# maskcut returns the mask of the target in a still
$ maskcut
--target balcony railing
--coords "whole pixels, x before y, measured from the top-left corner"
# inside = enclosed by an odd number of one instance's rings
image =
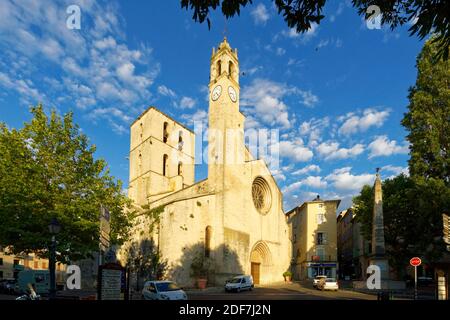
[[[311,257],[311,261],[321,262],[326,261],[332,261],[332,256],[330,255],[312,255]]]

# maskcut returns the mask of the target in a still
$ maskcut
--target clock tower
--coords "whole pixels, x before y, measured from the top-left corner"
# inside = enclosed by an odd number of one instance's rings
[[[217,50],[213,48],[211,59],[209,91],[209,117],[208,140],[208,176],[210,181],[215,183],[216,190],[221,189],[220,184],[225,184],[226,180],[227,171],[234,170],[239,170],[244,163],[245,146],[244,145],[244,123],[245,117],[239,110],[239,99],[240,95],[239,78],[239,63],[237,53],[237,49],[232,50],[226,38],[221,42]],[[225,185],[221,186],[226,189]]]

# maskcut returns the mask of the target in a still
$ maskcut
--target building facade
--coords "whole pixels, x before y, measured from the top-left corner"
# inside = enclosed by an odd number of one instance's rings
[[[369,263],[369,259],[371,252],[371,242],[365,239],[361,233],[361,223],[357,221],[353,208],[349,208],[342,211],[337,217],[338,260],[339,264],[339,278],[345,280],[362,280],[366,278],[366,271]]]
[[[338,250],[339,274],[339,278],[345,280],[349,280],[354,277],[354,273],[355,265],[354,267],[353,246],[353,211],[351,208],[341,212],[337,217],[337,244]]]
[[[337,236],[336,213],[340,200],[323,200],[318,197],[315,200],[304,203],[288,212],[287,214],[290,227],[290,238],[292,242],[292,252],[291,269],[294,279],[299,280],[311,279],[318,275],[336,278],[338,265],[337,260]]]
[[[0,280],[3,279],[9,280],[18,279],[19,272],[23,270],[49,270],[49,264],[48,259],[40,258],[33,254],[29,254],[17,255],[9,254],[7,248],[0,247]],[[58,283],[64,283],[66,265],[58,263],[56,265],[56,275]]]
[[[208,284],[221,284],[230,277],[239,274],[252,274],[255,283],[268,283],[283,280],[282,274],[289,268],[290,254],[290,244],[288,238],[288,227],[282,206],[282,194],[264,160],[253,157],[244,144],[244,128],[245,116],[239,111],[239,65],[237,50],[231,48],[226,38],[212,54],[210,64],[208,136],[208,178],[195,183],[195,136],[192,131],[162,112],[153,107],[144,112],[131,126],[130,171],[129,196],[138,208],[145,206],[160,213],[155,229],[149,227],[154,221],[146,215],[138,217],[133,242],[150,239],[156,244],[163,259],[167,259],[169,267],[167,277],[184,286],[192,286],[194,279],[192,272],[193,258],[200,257],[209,261]]]
[[[369,258],[371,254],[371,241],[365,239],[361,232],[361,223],[356,220],[356,217],[353,213],[352,227],[353,261],[354,274],[353,279],[360,280],[365,280],[367,277],[367,268],[369,265]]]

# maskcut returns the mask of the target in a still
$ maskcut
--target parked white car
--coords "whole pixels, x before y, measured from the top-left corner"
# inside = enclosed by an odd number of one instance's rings
[[[142,292],[142,298],[145,300],[187,300],[187,294],[172,281],[147,281],[144,285]]]
[[[237,276],[226,282],[225,287],[225,291],[230,292],[230,291],[234,291],[239,292],[245,290],[252,290],[254,286],[253,279],[251,275],[244,275],[240,276]]]
[[[340,288],[339,287],[337,280],[334,278],[326,278],[325,281],[318,285],[318,289],[323,290],[331,290],[336,291]]]
[[[317,286],[319,283],[321,279],[325,279],[328,278],[324,275],[320,275],[316,276],[313,280],[313,287],[316,288],[317,288]]]

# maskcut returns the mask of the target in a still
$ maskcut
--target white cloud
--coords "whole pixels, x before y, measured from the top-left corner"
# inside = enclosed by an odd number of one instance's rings
[[[286,179],[286,177],[282,170],[278,169],[271,169],[271,173],[275,178],[276,180],[281,181],[285,181]]]
[[[269,20],[270,16],[266,7],[264,4],[260,3],[251,11],[251,14],[256,25],[265,24]]]
[[[303,187],[308,188],[319,189],[323,189],[327,187],[328,183],[321,178],[323,177],[317,176],[308,176],[308,177],[299,181],[290,184],[286,186],[281,191],[285,194],[290,194],[298,190]]]
[[[257,129],[261,127],[261,126],[260,122],[256,119],[250,114],[247,116],[246,117],[244,125],[245,129],[245,130],[250,129]]]
[[[117,43],[115,39],[110,36],[107,37],[96,41],[94,41],[94,45],[97,49],[101,50],[112,49],[116,47],[117,45]]]
[[[313,107],[317,104],[319,100],[317,96],[311,93],[311,91],[306,91],[298,90],[298,94],[302,97],[302,102],[305,106],[309,107]]]
[[[1,69],[5,65],[11,65],[5,73],[11,81],[24,84],[11,89],[17,91],[25,85],[29,86],[22,95],[22,103],[35,104],[40,101],[49,106],[68,109],[74,106],[86,111],[85,115],[89,119],[94,120],[92,116],[95,109],[116,108],[131,117],[137,116],[152,96],[150,88],[160,70],[159,64],[152,59],[152,49],[144,44],[132,49],[127,45],[117,5],[104,1],[78,0],[82,10],[82,28],[80,32],[68,29],[65,22],[66,16],[64,3],[45,0],[31,2],[3,0],[0,7],[0,50],[2,54]],[[36,79],[43,79],[42,71],[48,69],[54,70],[46,83],[64,83],[64,86],[50,86],[44,90],[48,95],[47,99],[37,92],[42,88]],[[125,127],[115,123],[117,117],[111,117],[109,123],[116,132],[122,132]],[[0,85],[6,88],[5,81]]]
[[[330,42],[330,40],[326,39],[321,39],[319,43],[317,44],[317,48],[320,49],[320,48],[328,46],[328,45]]]
[[[188,97],[184,96],[180,101],[179,106],[180,108],[185,109],[192,109],[196,104],[196,100],[190,97]]]
[[[306,174],[312,172],[320,172],[321,170],[319,166],[317,165],[311,164],[313,165],[309,165],[301,169],[297,170],[293,172],[292,171],[292,175],[299,175]]]
[[[303,60],[298,60],[293,58],[289,58],[288,61],[287,65],[290,66],[303,66],[303,65],[305,61]]]
[[[21,98],[20,98],[23,104],[36,104],[36,102],[43,102],[47,101],[46,95],[42,93],[37,89],[35,85],[31,80],[17,79],[12,79],[5,73],[0,72],[0,85],[10,90],[14,90],[19,94]]]
[[[337,142],[324,142],[318,145],[316,149],[320,155],[326,159],[324,160],[341,159],[345,159],[349,158],[354,157],[360,154],[364,151],[364,145],[360,144],[357,144],[350,148],[340,148],[340,144]]]
[[[188,126],[189,124],[191,126],[195,124],[193,123],[200,122],[204,130],[205,129],[207,128],[208,120],[208,114],[205,110],[199,109],[193,114],[185,114],[181,115],[181,119],[189,121],[188,122]]]
[[[117,74],[119,78],[126,82],[132,82],[134,77],[134,72],[135,68],[134,64],[133,64],[129,62],[125,62],[117,68]]]
[[[359,132],[364,132],[373,126],[377,127],[381,127],[389,115],[390,111],[391,110],[387,109],[382,111],[378,111],[372,108],[368,108],[359,115],[354,113],[349,113],[338,120],[344,121],[338,132],[343,135],[348,135],[353,134]]]
[[[250,111],[249,114],[252,114],[265,123],[271,125],[280,125],[284,128],[290,128],[291,124],[289,120],[288,107],[282,100],[285,96],[289,94],[289,89],[286,85],[263,79],[257,78],[250,85],[243,88],[241,98],[241,106]]]
[[[326,39],[321,39],[318,43],[316,47],[316,49],[320,49],[329,46],[334,46],[337,48],[343,47],[342,46],[343,41],[339,38],[324,38]]]
[[[160,85],[159,87],[158,85],[158,93],[164,96],[167,96],[172,98],[176,97],[176,93],[171,89],[164,85]]]
[[[380,156],[388,156],[396,154],[407,154],[409,151],[409,146],[407,142],[404,142],[403,145],[398,145],[396,140],[389,140],[387,136],[383,135],[384,136],[379,136],[373,141],[368,145],[368,149],[370,150],[369,159]]]
[[[295,161],[300,162],[310,161],[313,156],[313,152],[308,148],[303,145],[302,139],[298,139],[293,141],[287,140],[289,141],[280,141],[277,146],[279,149],[279,155],[282,157],[288,158]]]
[[[309,137],[308,141],[308,145],[312,147],[316,146],[322,139],[322,134],[325,129],[329,127],[330,123],[329,117],[319,118],[320,119],[313,118],[308,121],[304,121],[300,126],[299,131],[302,136],[307,136]]]
[[[98,108],[94,110],[90,113],[89,117],[96,120],[100,117],[106,118],[110,118],[113,116],[117,118],[126,123],[130,122],[134,119],[123,112],[123,111],[117,108],[111,107],[109,108]]]
[[[393,173],[395,177],[396,176],[402,174],[409,175],[409,168],[407,167],[403,167],[390,165],[386,165],[381,168],[382,173],[384,171]]]
[[[343,167],[345,168],[336,169],[329,175],[325,177],[325,181],[327,181],[331,183],[333,187],[340,191],[344,191],[359,192],[364,185],[372,185],[375,178],[373,174],[367,174],[355,175],[351,174],[351,167]]]
[[[318,29],[319,27],[317,23],[312,23],[311,26],[306,32],[302,33],[297,33],[296,29],[295,28],[291,28],[288,30],[284,30],[279,33],[279,34],[275,35],[274,40],[276,41],[281,36],[285,37],[286,38],[292,39],[296,41],[295,43],[307,44],[305,43],[307,43],[318,34]]]
[[[241,70],[244,75],[247,76],[251,76],[257,72],[263,69],[263,67],[261,66],[257,66],[249,68],[246,69],[242,68]]]
[[[241,96],[241,105],[246,113],[252,114],[255,120],[264,124],[273,126],[278,125],[286,129],[291,128],[295,119],[289,117],[288,107],[283,100],[289,96],[295,96],[299,98],[299,103],[308,106],[313,106],[319,99],[309,91],[305,91],[296,87],[262,78],[256,78],[251,84],[244,87]]]
[[[314,188],[326,188],[327,186],[327,182],[321,179],[323,178],[319,176],[308,176],[308,177],[300,181],[300,182],[302,186],[306,186]]]

